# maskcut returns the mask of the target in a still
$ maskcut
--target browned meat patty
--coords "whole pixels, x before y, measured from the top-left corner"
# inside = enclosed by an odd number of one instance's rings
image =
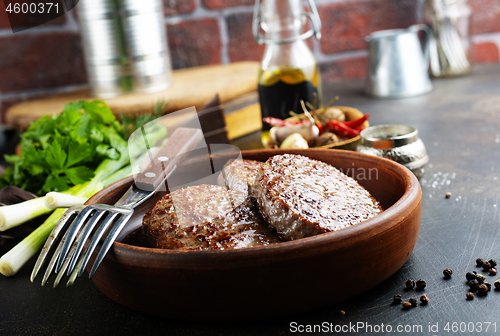
[[[254,205],[246,194],[220,186],[208,185],[200,185],[177,190],[163,197],[155,206],[150,213],[146,213],[142,223],[147,237],[154,247],[168,249],[197,250],[211,250],[234,249],[265,245],[279,241],[277,235],[269,229]]]
[[[383,211],[379,203],[362,187],[353,179],[345,175],[331,165],[302,156],[286,154],[272,157],[263,166],[262,176],[254,186],[254,195],[263,216],[283,239],[292,240],[341,229],[356,224],[373,217]]]
[[[262,170],[263,162],[251,160],[232,160],[226,164],[218,178],[218,184],[236,190],[246,193],[251,195],[251,191],[258,177],[260,177]]]

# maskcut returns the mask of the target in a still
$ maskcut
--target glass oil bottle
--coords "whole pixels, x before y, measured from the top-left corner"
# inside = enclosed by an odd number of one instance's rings
[[[257,0],[254,9],[253,33],[258,43],[266,45],[258,76],[258,86],[259,100],[261,107],[262,117],[272,117],[283,119],[290,117],[290,112],[302,113],[301,100],[314,104],[315,96],[318,107],[321,103],[321,81],[317,61],[305,40],[313,35],[319,40],[321,26],[319,17],[313,0],[309,0],[310,12],[305,11],[302,0],[261,0]],[[304,33],[302,32],[307,18],[311,19],[312,29]],[[263,142],[270,127],[263,122]],[[260,27],[264,32],[264,37],[259,33]]]

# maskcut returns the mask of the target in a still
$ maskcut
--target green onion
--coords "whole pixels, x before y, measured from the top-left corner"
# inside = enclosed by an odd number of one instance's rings
[[[86,202],[88,198],[73,195],[69,195],[64,193],[51,192],[46,194],[44,198],[44,203],[47,208],[52,209],[63,208],[67,208],[71,207],[75,205],[81,205]]]
[[[65,209],[57,209],[43,224],[8,252],[0,258],[0,273],[6,276],[14,276],[22,266],[34,255],[41,249],[54,227],[65,211]],[[69,193],[75,196],[89,198],[104,187],[104,182],[112,182],[108,178],[114,177],[115,179],[120,176],[114,175],[120,171],[123,175],[122,167],[129,164],[130,156],[136,157],[142,154],[142,149],[129,143],[128,150],[124,150],[118,160],[107,159],[101,162],[95,171],[95,174],[91,181],[85,183],[71,188],[74,192]],[[153,132],[146,134],[147,140],[151,145],[155,143],[166,135],[166,128],[159,127]],[[124,144],[125,149],[127,144]]]
[[[0,207],[0,231],[4,231],[17,226],[36,217],[49,213],[53,210],[46,207],[44,203],[44,197],[39,197],[22,202],[17,204]]]
[[[0,207],[0,232],[17,226],[37,217],[52,212],[54,208],[50,208],[45,205],[44,197],[40,197],[15,204]],[[82,187],[81,185],[77,185],[62,193],[71,195],[77,193]]]
[[[0,258],[0,273],[6,276],[10,276],[15,275],[24,264],[35,254],[41,249],[52,230],[66,210],[67,209],[56,209],[47,219],[44,223],[8,252]],[[98,191],[102,189],[102,183],[95,181],[91,181],[84,184],[84,186],[75,194],[77,196],[89,198]]]

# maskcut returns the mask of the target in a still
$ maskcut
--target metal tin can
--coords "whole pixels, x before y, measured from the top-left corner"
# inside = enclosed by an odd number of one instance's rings
[[[419,180],[425,174],[425,167],[429,160],[424,144],[418,135],[418,130],[414,127],[403,125],[379,125],[367,128],[360,133],[361,138],[358,146],[357,151],[366,154],[390,159],[405,166],[413,172]]]
[[[167,88],[171,82],[171,65],[166,36],[166,29],[163,16],[163,5],[161,0],[119,0],[115,1],[105,0],[80,0],[78,8],[78,18],[80,23],[88,78],[91,91],[91,95],[101,98],[108,98],[131,92],[155,92]]]

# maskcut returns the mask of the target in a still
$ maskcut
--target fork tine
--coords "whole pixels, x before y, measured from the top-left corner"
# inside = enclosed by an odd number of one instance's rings
[[[130,210],[128,214],[124,212],[117,222],[110,231],[107,236],[105,241],[102,246],[96,258],[89,274],[89,279],[91,279],[97,270],[105,256],[111,247],[116,238],[124,226],[132,215],[134,211]]]
[[[76,265],[76,266],[72,272],[66,284],[66,287],[72,286],[75,282],[76,278],[80,276],[79,273],[88,250],[89,246],[88,241],[87,241],[83,250]]]
[[[51,259],[42,279],[42,286],[44,286],[48,280],[51,274],[56,262],[59,255],[62,247],[62,243],[59,243],[54,253],[53,254]],[[66,239],[68,233],[67,229],[62,239]]]
[[[80,268],[78,272],[78,277],[82,275],[88,262],[94,251],[101,238],[107,230],[114,220],[119,214],[118,212],[111,212],[105,219],[103,223],[99,227],[94,235],[90,244],[87,250],[84,255],[84,259]]]
[[[55,271],[57,273],[60,271],[77,234],[81,227],[84,223],[86,219],[91,213],[94,209],[91,207],[87,207],[82,210],[72,223],[68,229],[68,233],[67,238],[63,241],[60,242],[63,243],[62,249],[59,255],[56,266]]]
[[[106,212],[107,211],[97,211],[93,216],[91,220],[87,223],[83,229],[82,233],[82,237],[78,244],[75,252],[71,259],[71,261],[67,270],[68,277],[72,272],[78,260],[80,254],[88,238],[92,231],[95,226]]]
[[[81,210],[86,206],[83,205],[78,205],[68,208],[63,215],[59,220],[52,231],[44,245],[31,274],[30,279],[33,283],[38,273],[45,262],[51,248],[54,243],[60,235],[63,228],[68,222],[72,215]]]
[[[76,250],[77,246],[77,243],[80,241],[81,235],[78,235],[75,242],[71,247],[67,258],[65,258],[62,266],[54,282],[53,287],[53,289],[57,287],[65,272],[71,260],[71,258],[74,254]]]

